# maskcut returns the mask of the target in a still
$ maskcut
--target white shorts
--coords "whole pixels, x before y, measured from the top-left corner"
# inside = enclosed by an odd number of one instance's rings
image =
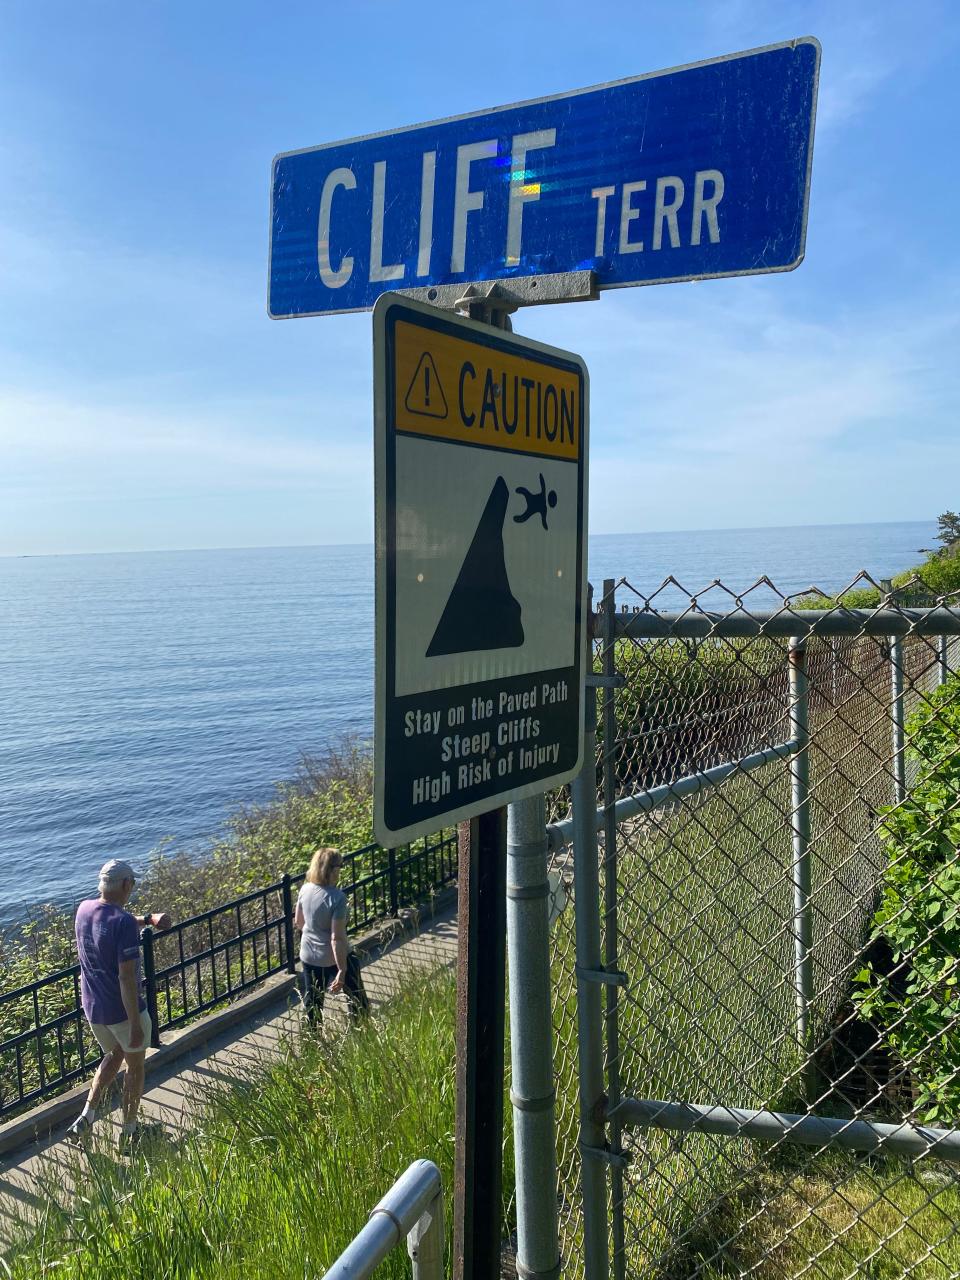
[[[130,1024],[128,1018],[116,1024],[90,1024],[93,1035],[105,1053],[109,1053],[118,1047],[125,1053],[129,1053]],[[140,1052],[151,1046],[152,1022],[148,1011],[144,1008],[140,1015],[144,1038],[142,1048],[133,1052]]]

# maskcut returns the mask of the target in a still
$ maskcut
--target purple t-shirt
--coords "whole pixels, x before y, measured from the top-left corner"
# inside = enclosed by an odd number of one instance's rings
[[[78,909],[75,922],[76,938],[81,971],[81,997],[84,1013],[91,1023],[111,1025],[127,1021],[127,1014],[122,1001],[119,979],[119,966],[122,961],[136,959],[140,1010],[146,1008],[140,969],[139,930],[134,916],[119,906],[98,900],[85,900]]]

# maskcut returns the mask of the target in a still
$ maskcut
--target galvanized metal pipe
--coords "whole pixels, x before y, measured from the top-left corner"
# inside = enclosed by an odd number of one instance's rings
[[[893,783],[894,803],[900,803],[906,796],[906,784],[904,744],[903,655],[902,638],[898,635],[891,634],[888,643],[890,670],[890,706]],[[893,580],[883,579],[880,584],[890,599],[894,598]]]
[[[812,925],[810,844],[811,831],[809,791],[809,708],[805,640],[794,637],[789,650],[789,715],[792,740],[797,743],[797,751],[791,756],[789,764],[792,796],[791,824],[793,857],[792,874],[794,901],[794,975],[797,1041],[802,1053],[807,1054],[810,1048],[810,1011],[814,997],[812,957],[813,932]]]
[[[416,1238],[410,1248],[415,1280],[443,1280],[443,1238],[442,1185],[439,1169],[432,1161],[421,1159],[413,1162],[371,1212],[369,1221],[326,1272],[323,1280],[366,1280],[408,1233],[415,1233]]]
[[[876,610],[863,609],[799,610],[756,611],[738,610],[728,613],[702,611],[678,613],[660,613],[652,611],[618,612],[615,621],[617,637],[629,637],[634,639],[740,637],[768,636],[789,639],[795,636],[883,636],[912,634],[924,636],[960,635],[960,608],[942,606],[930,609],[883,608]]]
[[[603,1032],[601,1002],[601,983],[594,978],[602,972],[596,794],[596,693],[588,687],[585,694],[585,736],[583,768],[572,784],[577,976],[577,997],[581,1175],[584,1217],[584,1264],[586,1280],[607,1280],[608,1272],[606,1162],[606,1137],[603,1114],[605,1103],[603,1061]]]
[[[638,792],[617,802],[613,809],[615,823],[619,823],[628,818],[656,809],[673,800],[681,799],[716,786],[735,774],[748,773],[765,766],[775,761],[788,759],[800,749],[796,740],[792,739],[760,750],[738,760],[726,762],[651,789]],[[567,846],[574,837],[576,815],[574,811],[575,816],[547,826],[549,849],[557,850]],[[596,807],[594,817],[597,830],[604,825],[606,809]]]
[[[619,1120],[629,1126],[660,1129],[675,1132],[695,1132],[817,1147],[829,1145],[847,1150],[866,1152],[879,1151],[911,1158],[926,1155],[960,1164],[960,1130],[901,1124],[893,1124],[717,1106],[649,1100],[625,1099],[617,1109]]]
[[[899,803],[906,798],[906,785],[904,731],[903,647],[902,637],[892,636],[889,642],[890,668],[890,684],[891,732],[894,802]]]
[[[550,965],[549,892],[544,795],[539,795],[507,806],[507,934],[511,1036],[512,1090],[517,1209],[517,1270],[524,1280],[558,1275],[559,1260],[551,969]]]
[[[618,730],[616,714],[616,659],[615,642],[616,580],[605,579],[600,614],[602,653],[602,671],[606,682],[602,691],[603,737],[602,775],[603,779],[604,881],[604,966],[612,974],[619,970],[619,899],[616,803],[616,759],[618,743]],[[620,1123],[614,1119],[609,1125],[608,1144],[613,1159],[610,1166],[612,1267],[614,1280],[624,1280],[626,1264],[623,1161],[617,1158],[623,1155]],[[605,1061],[608,1107],[615,1107],[621,1099],[619,1019],[619,986],[615,983],[604,984],[606,1050]]]
[[[603,756],[602,760],[604,832],[604,964],[609,972],[619,971],[619,902],[617,824],[615,809],[618,732],[616,713],[616,659],[615,642],[616,580],[605,579],[600,614],[602,644],[602,669],[606,682],[602,692]],[[615,1107],[621,1099],[619,1021],[619,988],[614,982],[604,986],[606,1049],[605,1066],[609,1107]],[[626,1267],[623,1166],[615,1159],[611,1166],[611,1225],[612,1265],[614,1280],[624,1280]],[[609,1126],[609,1148],[614,1157],[622,1155],[621,1128],[618,1121],[612,1120]]]

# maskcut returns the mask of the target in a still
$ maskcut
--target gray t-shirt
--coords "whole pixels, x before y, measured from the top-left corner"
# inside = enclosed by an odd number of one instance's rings
[[[332,921],[345,920],[347,915],[347,898],[340,888],[322,886],[307,882],[301,888],[298,897],[298,904],[303,911],[304,923],[300,946],[300,958],[302,962],[317,966],[330,966],[336,964],[331,941]]]

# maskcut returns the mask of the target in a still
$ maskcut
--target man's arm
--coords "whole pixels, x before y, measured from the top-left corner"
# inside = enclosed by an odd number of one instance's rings
[[[139,1006],[138,975],[138,959],[132,958],[119,962],[119,982],[122,1002],[130,1024],[129,1046],[131,1051],[145,1050],[143,1031]]]
[[[149,912],[143,915],[133,915],[139,929],[150,926],[160,930],[165,930],[170,928],[172,924],[172,920],[169,914],[165,912],[161,913],[151,913]]]

